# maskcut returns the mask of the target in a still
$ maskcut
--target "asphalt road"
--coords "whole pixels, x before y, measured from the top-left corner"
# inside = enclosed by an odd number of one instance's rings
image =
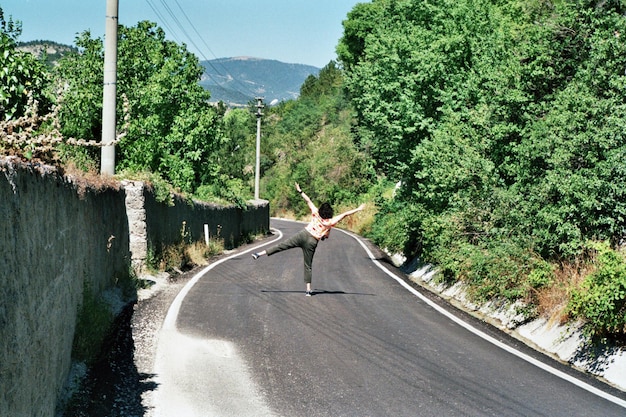
[[[253,260],[249,251],[236,253],[207,268],[190,281],[172,304],[160,334],[154,371],[159,385],[155,393],[154,415],[163,416],[374,416],[626,416],[626,396],[600,383],[530,350],[486,325],[465,316],[462,312],[442,313],[441,308],[402,281],[402,274],[386,263],[374,261],[356,238],[334,229],[330,239],[319,244],[313,264],[314,297],[305,297],[302,275],[302,253],[296,249]],[[300,223],[272,220],[272,225],[288,238],[304,226]]]

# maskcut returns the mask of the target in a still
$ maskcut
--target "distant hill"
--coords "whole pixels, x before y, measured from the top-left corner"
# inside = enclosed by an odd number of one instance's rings
[[[245,57],[236,57],[232,58],[223,58],[200,62],[205,69],[199,84],[211,92],[211,102],[221,101],[231,106],[244,106],[257,97],[263,97],[266,104],[294,99],[298,97],[301,86],[309,75],[318,75],[320,68],[302,64],[292,64],[268,59]],[[64,55],[78,49],[72,46],[64,45],[51,41],[44,40],[18,43],[18,49],[30,52],[37,56],[41,56],[45,52],[48,65],[54,65]]]
[[[205,69],[200,84],[211,92],[211,101],[222,101],[229,105],[245,105],[256,97],[263,97],[266,104],[298,98],[300,88],[307,77],[311,75],[317,76],[320,69],[309,65],[284,63],[280,61],[247,57],[235,57],[233,58],[223,58],[201,62]]]
[[[20,42],[16,45],[18,50],[29,52],[38,57],[41,57],[45,52],[46,64],[50,66],[56,65],[57,62],[66,54],[77,51],[76,47],[61,44],[51,41],[37,40],[39,41]]]

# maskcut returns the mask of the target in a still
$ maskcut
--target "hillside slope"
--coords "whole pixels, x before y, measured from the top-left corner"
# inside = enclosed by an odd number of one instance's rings
[[[245,105],[256,97],[263,97],[268,104],[274,101],[283,101],[297,98],[301,86],[308,76],[318,74],[320,69],[315,67],[301,64],[290,64],[274,60],[246,57],[235,57],[233,58],[223,58],[200,62],[206,68],[200,84],[211,92],[211,101],[222,101],[230,105]]]
[[[53,41],[31,41],[29,42],[19,42],[17,49],[22,51],[29,52],[38,57],[45,56],[46,64],[53,67],[64,55],[77,51],[77,48],[72,46],[60,44]]]
[[[232,58],[222,58],[199,62],[206,69],[200,80],[201,85],[211,92],[211,102],[217,102],[222,101],[230,106],[244,106],[257,97],[263,97],[266,104],[294,99],[298,97],[301,86],[308,76],[317,75],[321,69],[310,65],[286,63],[269,59],[246,57],[234,57]],[[32,53],[38,57],[45,56],[48,65],[53,66],[66,54],[78,51],[75,47],[46,40],[19,43],[18,49]]]

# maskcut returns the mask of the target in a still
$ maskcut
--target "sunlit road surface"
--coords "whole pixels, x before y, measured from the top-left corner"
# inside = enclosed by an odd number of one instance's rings
[[[314,297],[304,297],[301,250],[295,249],[253,261],[250,250],[236,253],[206,268],[184,288],[172,305],[161,331],[155,369],[159,386],[155,394],[153,414],[159,416],[282,416],[286,417],[337,416],[626,416],[626,395],[570,369],[535,352],[495,330],[419,293],[389,264],[375,259],[377,252],[358,238],[335,229],[330,239],[319,243],[313,266]],[[258,251],[279,239],[289,237],[303,227],[301,223],[273,220],[271,225],[280,231]]]

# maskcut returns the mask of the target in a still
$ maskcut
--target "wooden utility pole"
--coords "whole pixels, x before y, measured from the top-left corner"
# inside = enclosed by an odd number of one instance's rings
[[[116,128],[116,98],[117,56],[118,20],[118,14],[119,0],[107,0],[106,7],[105,48],[104,77],[102,122],[101,157],[101,174],[115,175],[115,150]]]
[[[262,109],[264,107],[262,98],[256,98],[257,102],[257,114],[256,112],[257,120],[257,125],[256,148],[256,158],[255,181],[255,188],[254,199],[259,200],[260,171],[260,154],[261,122],[261,117],[263,116]]]

